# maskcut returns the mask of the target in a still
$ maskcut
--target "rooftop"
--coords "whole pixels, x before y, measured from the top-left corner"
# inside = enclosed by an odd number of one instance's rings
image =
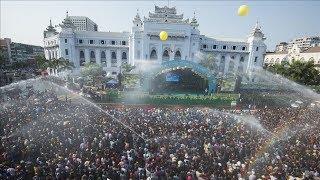
[[[105,36],[110,37],[124,37],[129,36],[128,32],[109,32],[93,31],[76,31],[76,35],[85,36],[100,36],[107,37]]]
[[[241,43],[245,42],[246,44],[247,40],[245,39],[238,38],[224,37],[209,37],[209,38],[214,40],[217,41],[222,41],[237,42],[243,42]]]
[[[266,52],[266,54],[288,54],[288,52],[286,51],[276,51],[272,52]]]
[[[320,46],[315,46],[317,47],[313,47],[306,49],[308,50],[306,50],[301,53],[315,53],[320,52]]]

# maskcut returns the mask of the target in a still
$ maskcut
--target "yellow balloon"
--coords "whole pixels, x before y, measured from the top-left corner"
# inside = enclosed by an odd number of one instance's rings
[[[159,36],[162,41],[166,41],[168,37],[168,33],[165,31],[161,31],[159,35]]]
[[[241,5],[238,10],[238,15],[241,16],[247,16],[249,12],[250,8],[249,10],[249,6],[245,5]]]

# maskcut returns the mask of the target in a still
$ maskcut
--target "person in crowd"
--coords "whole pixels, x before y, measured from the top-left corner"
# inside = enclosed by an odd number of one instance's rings
[[[70,99],[75,96],[68,95],[69,101],[52,87],[41,91],[34,86],[14,93],[2,93],[0,112],[0,179],[79,179],[83,180],[100,179],[148,179],[152,180],[181,179],[191,180],[212,179],[293,179],[297,178],[314,179],[319,179],[320,163],[320,109],[306,107],[294,108],[258,108],[254,111],[232,110],[223,109],[219,111],[203,108],[196,108],[137,106],[103,106],[104,112],[81,98]],[[258,121],[239,120],[238,116],[246,117],[250,115]]]

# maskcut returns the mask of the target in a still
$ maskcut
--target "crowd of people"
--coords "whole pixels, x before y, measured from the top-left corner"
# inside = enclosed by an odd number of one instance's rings
[[[47,85],[41,88],[35,85],[40,81],[23,88],[18,86],[10,88],[10,90],[2,89],[0,100],[0,134],[1,138],[0,153],[0,179],[122,179],[184,179],[188,180],[203,179],[292,179],[296,178],[315,179],[320,178],[320,110],[316,108],[305,107],[291,108],[271,107],[259,108],[251,111],[237,110],[214,110],[207,108],[132,106],[121,105],[117,106],[106,105],[99,109],[78,95],[65,92],[57,86],[51,87]]]

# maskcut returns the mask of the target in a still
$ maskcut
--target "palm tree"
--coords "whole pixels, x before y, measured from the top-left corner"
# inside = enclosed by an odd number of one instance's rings
[[[59,69],[60,65],[60,61],[61,60],[57,59],[54,58],[50,60],[49,67],[53,69]]]
[[[37,68],[42,71],[45,71],[50,65],[49,59],[48,61],[43,55],[39,55],[35,57]]]
[[[59,60],[59,67],[62,69],[69,69],[74,68],[74,64],[73,63],[69,61],[64,59],[65,58],[60,57],[62,58],[57,59]]]

